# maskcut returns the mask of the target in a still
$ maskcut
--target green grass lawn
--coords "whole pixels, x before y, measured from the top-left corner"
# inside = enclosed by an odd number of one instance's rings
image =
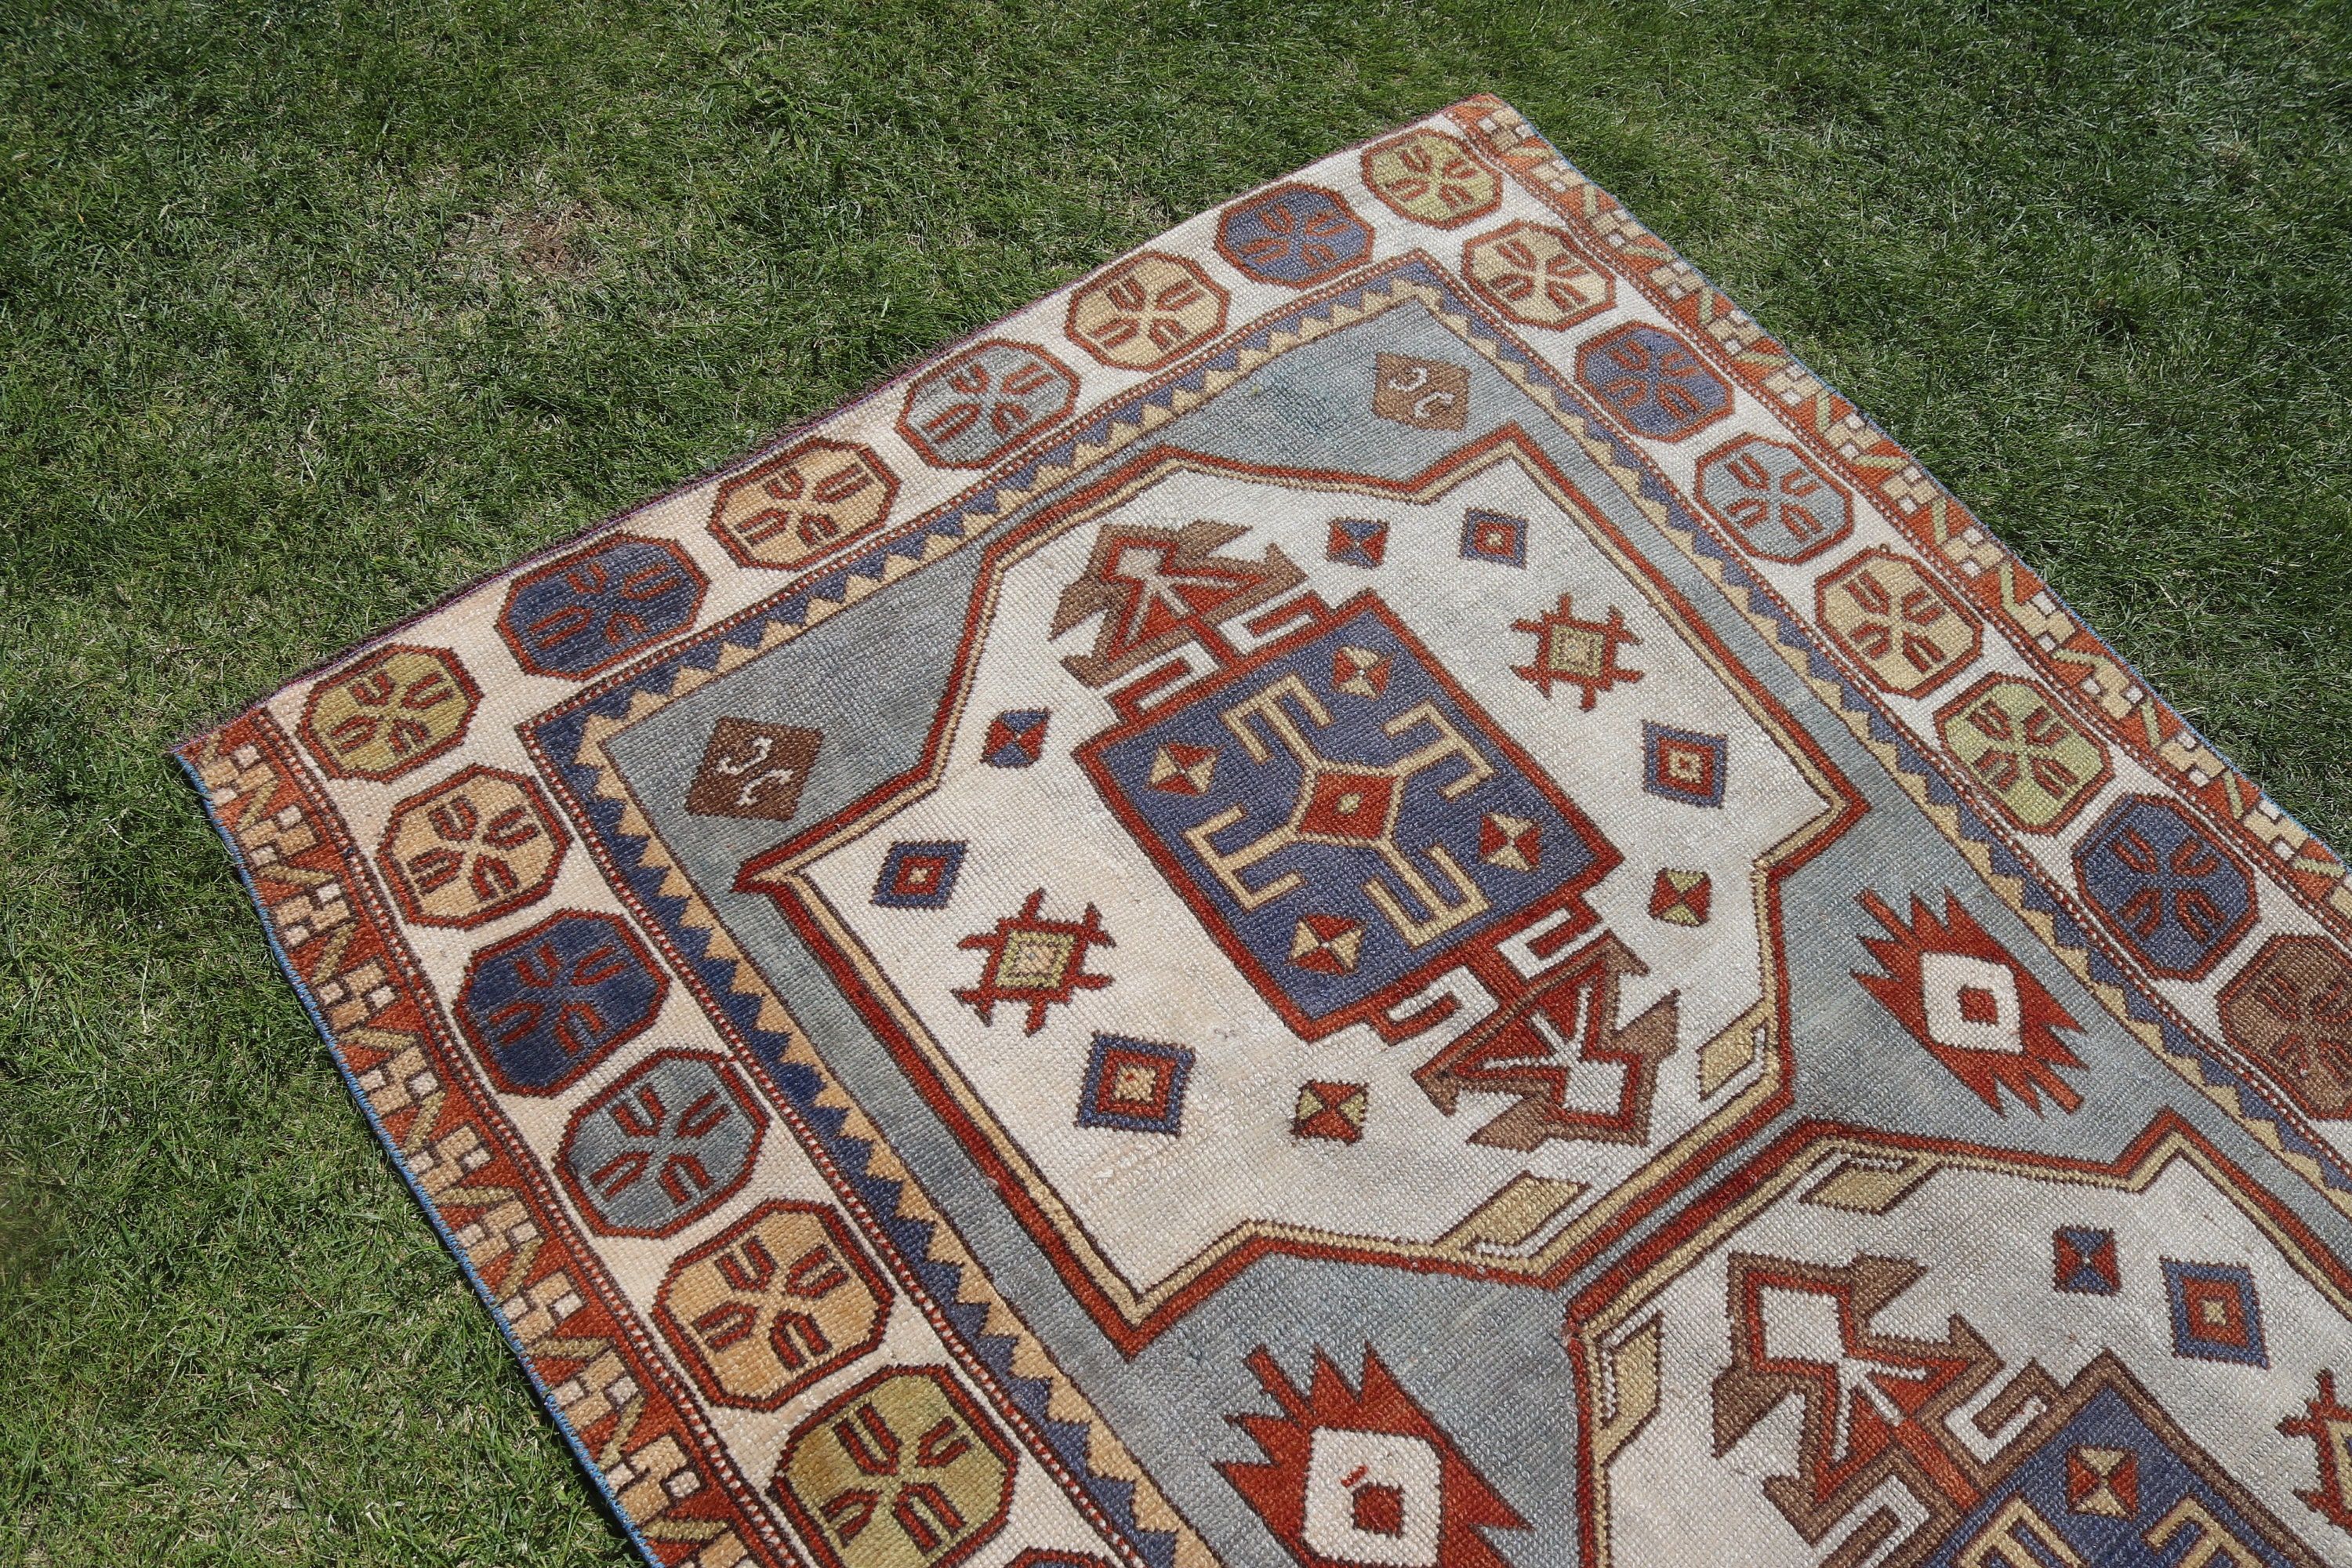
[[[343,6],[0,2],[0,1563],[618,1563],[630,1555],[349,1101],[166,747],[444,592],[726,458],[1231,193],[1472,90],[1497,90],[1924,458],[2283,805],[2339,846],[2352,841],[2352,17],[2341,5],[1687,4],[882,0],[640,5],[608,0],[378,0]]]

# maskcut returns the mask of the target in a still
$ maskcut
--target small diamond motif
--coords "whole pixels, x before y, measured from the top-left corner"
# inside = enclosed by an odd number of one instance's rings
[[[2138,1482],[2136,1454],[2130,1449],[2101,1446],[2086,1446],[2074,1447],[2068,1455],[2065,1479],[2068,1508],[2073,1513],[2114,1519],[2130,1519],[2138,1512]]]
[[[1530,819],[1501,813],[1488,813],[1481,824],[1480,856],[1484,862],[1524,872],[1534,872],[1542,862],[1541,828]]]
[[[1465,510],[1460,542],[1461,558],[1524,569],[1528,524],[1526,519],[1475,508]]]
[[[1301,1085],[1295,1103],[1292,1128],[1296,1137],[1354,1144],[1360,1140],[1368,1110],[1368,1087],[1361,1084],[1310,1080]]]
[[[1364,936],[1363,927],[1358,922],[1328,914],[1310,914],[1301,919],[1295,929],[1289,956],[1292,963],[1302,970],[1336,975],[1352,973],[1360,962]]]
[[[949,905],[968,846],[959,841],[918,841],[895,843],[885,858],[873,894],[873,903],[885,908],[940,910]]]
[[[1711,906],[1711,879],[1706,871],[1665,868],[1656,873],[1648,907],[1651,917],[1664,923],[1695,929],[1706,925]]]
[[[1643,789],[1655,796],[1703,806],[1720,807],[1724,798],[1727,738],[1644,722]]]
[[[1158,749],[1147,779],[1150,788],[1162,793],[1188,795],[1205,795],[1211,784],[1218,755],[1216,749],[1172,742]]]
[[[992,720],[983,743],[982,759],[987,765],[999,768],[1025,768],[1036,763],[1042,756],[1050,713],[1045,710],[1021,710],[1004,711]]]
[[[1381,521],[1355,518],[1335,519],[1330,524],[1327,547],[1327,559],[1367,569],[1378,568],[1383,562],[1390,524]]]
[[[2117,1294],[2121,1288],[2115,1237],[2111,1229],[2062,1226],[2053,1234],[2053,1288],[2062,1292],[2107,1296]]]
[[[2268,1368],[2269,1363],[2257,1294],[2250,1269],[2241,1266],[2161,1260],[2169,1304],[2175,1354],[2182,1357]]]
[[[1398,782],[1391,774],[1330,769],[1318,773],[1307,795],[1306,808],[1297,821],[1301,834],[1343,843],[1372,843],[1387,838],[1395,809]]]
[[[1331,673],[1331,685],[1336,691],[1366,698],[1378,698],[1386,691],[1391,677],[1391,664],[1385,657],[1371,650],[1343,644],[1335,653]]]
[[[1094,1035],[1076,1116],[1079,1126],[1173,1135],[1180,1133],[1184,1093],[1195,1054],[1184,1047],[1107,1034]]]

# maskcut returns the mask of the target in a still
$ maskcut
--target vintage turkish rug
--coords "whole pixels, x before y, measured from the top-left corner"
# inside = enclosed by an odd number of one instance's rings
[[[1498,101],[1476,98],[1204,214],[768,448],[460,595],[182,752],[352,1089],[637,1546],[658,1564],[971,1568],[1687,1568],[1693,1564],[2230,1568],[2352,1563],[2352,895],[2344,867],[2213,752],[1916,462]]]

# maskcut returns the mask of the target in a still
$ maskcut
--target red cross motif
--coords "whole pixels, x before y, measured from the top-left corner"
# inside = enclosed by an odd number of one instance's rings
[[[1044,889],[1032,892],[1017,915],[1000,920],[992,931],[968,935],[958,945],[990,954],[978,984],[955,991],[957,998],[974,1008],[983,1025],[992,1024],[994,1004],[1005,1000],[1027,1006],[1025,1033],[1034,1035],[1043,1028],[1050,1006],[1070,1001],[1077,991],[1102,988],[1111,984],[1110,977],[1084,971],[1087,948],[1116,945],[1101,926],[1097,910],[1089,903],[1080,921],[1045,920],[1041,914]]]

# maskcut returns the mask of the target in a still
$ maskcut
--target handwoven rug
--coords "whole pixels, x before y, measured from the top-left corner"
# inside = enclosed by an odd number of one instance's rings
[[[656,1563],[848,1568],[1948,1564],[1981,1568],[2352,1564],[2352,895],[2343,865],[2244,780],[1909,457],[1497,100],[1475,98],[1201,216],[759,453],[469,589],[181,752],[352,1089],[635,1544]]]

